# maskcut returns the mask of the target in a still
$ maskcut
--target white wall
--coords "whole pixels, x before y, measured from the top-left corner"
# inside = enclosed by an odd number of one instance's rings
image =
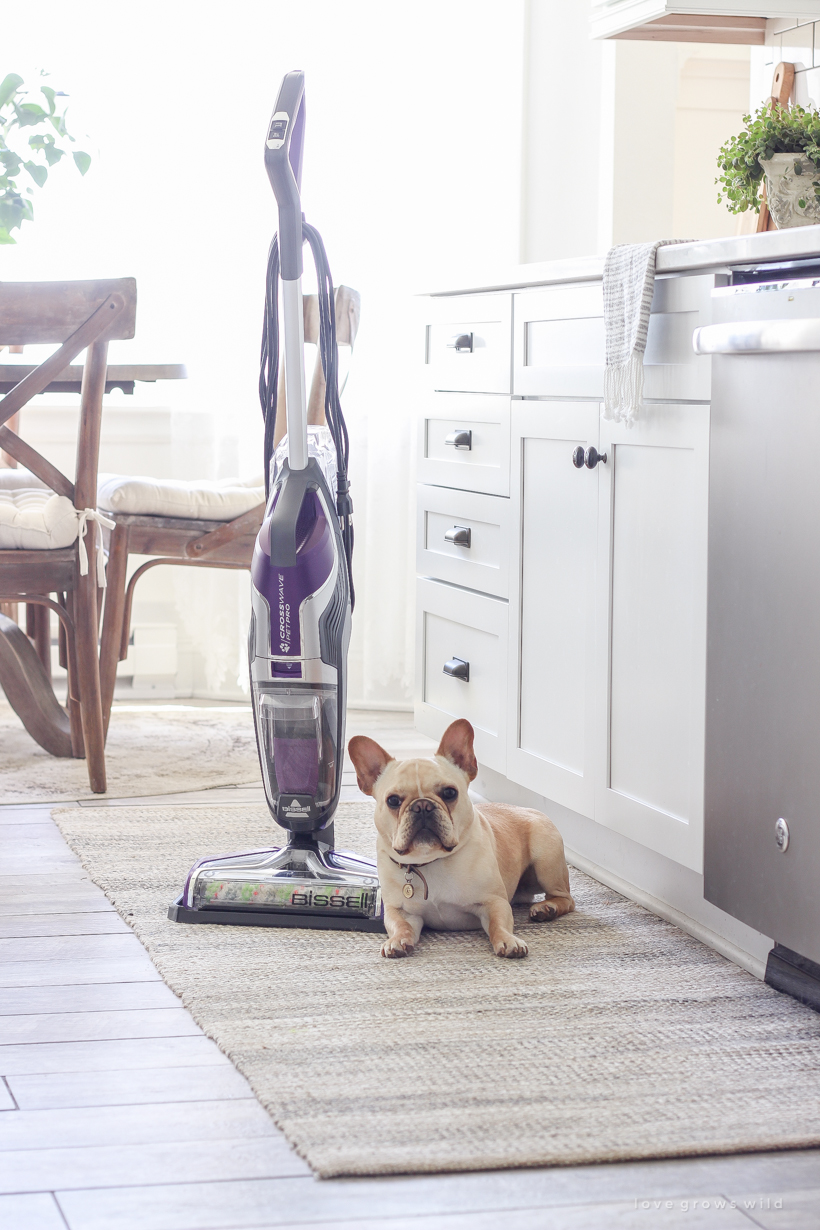
[[[525,36],[525,105],[522,136],[521,221],[521,262],[587,255],[597,247],[602,185],[607,176],[599,164],[607,152],[608,116],[602,111],[614,47],[588,39],[589,5],[583,0],[527,0]]]
[[[50,70],[53,85],[71,92],[71,119],[95,160],[86,180],[60,166],[15,247],[0,248],[0,279],[63,278],[134,274],[139,287],[137,340],[112,348],[125,358],[188,363],[188,388],[167,385],[162,396],[176,412],[203,411],[213,418],[214,474],[260,471],[261,421],[256,393],[265,255],[275,224],[274,200],[262,166],[263,135],[282,73],[299,66],[307,72],[308,121],[304,184],[305,215],[323,232],[335,279],[361,290],[363,322],[345,404],[351,426],[359,603],[354,623],[351,694],[355,699],[391,703],[409,701],[412,675],[413,469],[416,406],[409,375],[418,360],[411,296],[442,278],[444,268],[480,259],[497,267],[518,260],[523,0],[475,0],[468,6],[421,0],[409,7],[369,0],[240,1],[226,8],[144,0],[136,7],[86,0],[68,6],[47,0],[34,8],[19,6],[3,14],[3,71]],[[244,578],[156,569],[153,581],[177,608],[181,637],[196,658],[191,686],[199,692],[236,690],[247,616]]]
[[[602,252],[612,241],[733,232],[734,219],[714,205],[713,164],[717,144],[738,125],[725,91],[743,89],[746,49],[589,41],[587,0],[476,0],[468,6],[424,0],[403,8],[367,0],[238,1],[229,11],[147,0],[136,9],[93,0],[67,6],[46,0],[34,10],[21,6],[3,16],[3,71],[50,70],[52,84],[71,93],[71,124],[95,159],[84,181],[68,165],[57,168],[17,246],[0,248],[0,280],[136,275],[139,288],[137,339],[113,347],[113,357],[188,363],[190,381],[152,391],[170,410],[176,440],[198,419],[199,465],[209,456],[209,475],[260,472],[261,422],[256,392],[265,258],[276,215],[260,152],[265,126],[282,74],[296,65],[307,72],[308,122],[304,182],[305,212],[324,235],[335,279],[362,292],[362,325],[345,403],[351,430],[358,600],[351,657],[350,695],[360,703],[408,703],[413,679],[414,463],[417,398],[412,381],[419,359],[413,293],[448,283],[448,271]],[[176,620],[181,663],[178,688],[203,694],[240,695],[248,608],[245,576],[156,569],[144,583],[136,618]]]
[[[527,0],[526,102],[522,176],[522,260],[535,261],[605,252],[611,244],[669,238],[706,238],[735,233],[735,218],[716,202],[716,160],[720,144],[740,128],[749,97],[749,47],[623,41],[601,42],[588,40],[589,6],[582,0]]]

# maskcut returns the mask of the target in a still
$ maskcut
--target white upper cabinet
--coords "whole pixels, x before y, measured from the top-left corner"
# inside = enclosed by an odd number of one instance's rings
[[[690,0],[592,0],[591,38],[628,38],[658,41],[729,43],[755,45],[763,45],[767,32],[766,27],[767,19],[795,19],[795,22],[816,19],[820,11],[818,0],[721,0],[717,3],[706,3]]]

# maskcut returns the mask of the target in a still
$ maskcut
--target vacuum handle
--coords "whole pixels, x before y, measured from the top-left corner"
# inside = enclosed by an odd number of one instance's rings
[[[302,217],[300,189],[305,120],[304,73],[299,69],[286,74],[281,85],[269,126],[265,146],[265,167],[278,204],[279,222],[279,245],[282,279],[293,282],[302,276]]]

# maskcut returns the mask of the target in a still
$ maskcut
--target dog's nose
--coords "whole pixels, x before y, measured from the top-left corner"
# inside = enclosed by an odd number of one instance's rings
[[[427,799],[417,799],[411,805],[409,810],[420,817],[432,814],[436,809],[435,804],[431,801]]]

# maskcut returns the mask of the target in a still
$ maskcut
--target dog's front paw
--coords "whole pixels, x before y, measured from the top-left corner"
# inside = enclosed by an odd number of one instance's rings
[[[381,947],[381,956],[388,958],[401,958],[406,957],[412,954],[414,949],[414,945],[412,941],[408,939],[388,938]]]
[[[497,956],[509,958],[522,958],[528,955],[528,946],[524,942],[514,935],[510,935],[495,945],[495,952]]]
[[[530,920],[535,921],[552,921],[557,915],[557,909],[554,905],[546,901],[542,901],[533,905],[529,913]]]

